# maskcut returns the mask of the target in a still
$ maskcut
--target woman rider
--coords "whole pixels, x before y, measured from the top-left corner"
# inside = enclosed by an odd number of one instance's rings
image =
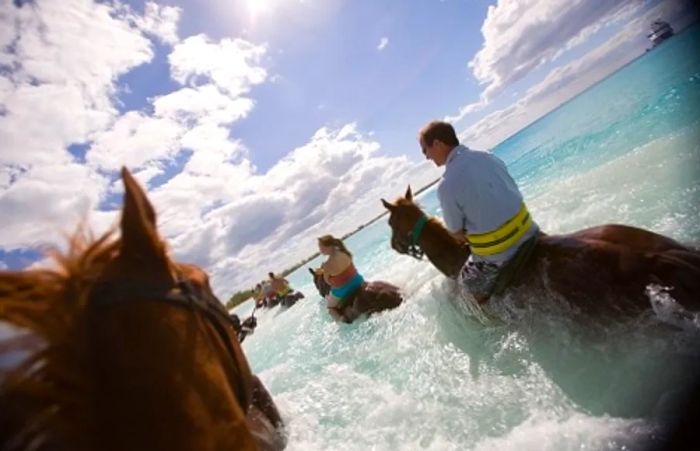
[[[341,312],[344,306],[344,302],[361,287],[364,281],[363,277],[358,273],[353,262],[351,253],[340,239],[336,238],[331,235],[325,235],[317,239],[320,253],[329,257],[321,265],[324,279],[331,287],[330,293],[326,296],[327,306],[330,315],[336,320],[344,320],[343,316]]]

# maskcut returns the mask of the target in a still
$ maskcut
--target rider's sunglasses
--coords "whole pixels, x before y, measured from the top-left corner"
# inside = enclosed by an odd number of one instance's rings
[[[424,146],[421,142],[421,149],[424,156],[427,156],[427,151],[429,146]]]

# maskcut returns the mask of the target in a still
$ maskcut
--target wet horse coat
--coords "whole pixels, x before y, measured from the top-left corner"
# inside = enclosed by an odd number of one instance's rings
[[[342,308],[340,312],[346,322],[351,323],[360,316],[364,314],[369,315],[373,313],[398,307],[403,302],[403,298],[397,287],[386,282],[380,281],[364,282],[360,288],[347,299],[343,301]],[[324,279],[322,270],[309,268],[311,274],[315,285],[321,296],[325,298],[330,292],[331,287]]]
[[[171,261],[156,228],[155,211],[133,177],[124,168],[125,200],[120,226],[121,238],[113,239],[110,233],[95,241],[79,233],[73,238],[68,255],[57,255],[58,269],[0,273],[0,321],[18,327],[15,335],[0,341],[0,362],[15,358],[18,365],[0,366],[0,442],[5,450],[25,449],[54,450],[122,450],[126,449],[225,450],[282,449],[285,444],[282,421],[271,397],[259,379],[252,374],[237,339],[236,331],[221,303],[213,295],[206,274],[198,267]]]
[[[633,314],[651,308],[646,290],[650,283],[668,287],[672,297],[684,307],[694,311],[700,310],[700,253],[664,236],[631,226],[611,224],[594,227],[568,234],[558,235],[540,234],[528,262],[511,282],[510,289],[539,288],[559,295],[580,310],[595,315]],[[425,254],[435,267],[450,278],[456,278],[470,253],[467,241],[454,236],[435,218],[429,219],[415,242],[412,237],[414,225],[426,214],[414,203],[410,187],[404,196],[393,203],[381,200],[390,213],[389,224],[392,230],[391,246],[399,253]]]

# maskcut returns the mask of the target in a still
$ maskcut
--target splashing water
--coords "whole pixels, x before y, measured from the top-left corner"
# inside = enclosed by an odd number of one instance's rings
[[[647,293],[652,309],[637,318],[616,322],[586,322],[566,302],[545,292],[502,296],[486,309],[479,308],[428,263],[396,254],[389,246],[389,227],[381,220],[345,241],[355,256],[355,263],[367,280],[384,280],[401,287],[406,300],[399,308],[345,326],[331,321],[305,267],[287,277],[306,297],[291,308],[257,312],[259,328],[243,344],[251,365],[271,391],[289,427],[289,449],[294,450],[544,450],[585,449],[607,450],[638,449],[664,442],[667,426],[682,412],[679,408],[700,373],[700,320],[697,312],[684,311],[673,299],[673,288],[649,284]],[[602,223],[624,223],[650,229],[686,243],[700,243],[700,51],[700,27],[696,26],[670,40],[498,146],[494,151],[505,160],[523,191],[535,219],[547,233],[563,233]],[[419,200],[428,214],[440,214],[434,189],[422,194]],[[235,309],[243,317],[253,309],[251,303]]]
[[[700,314],[696,312],[692,312],[688,311],[675,301],[671,294],[674,287],[661,286],[655,284],[651,284],[646,287],[646,292],[656,316],[663,321],[676,326],[686,331],[700,333]]]

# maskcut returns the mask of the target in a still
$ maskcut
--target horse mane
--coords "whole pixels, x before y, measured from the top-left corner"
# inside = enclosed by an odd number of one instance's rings
[[[91,239],[89,235],[80,229],[70,238],[68,250],[65,254],[55,250],[48,253],[57,266],[52,269],[42,269],[12,272],[0,272],[0,319],[17,326],[26,328],[41,336],[48,337],[59,335],[70,325],[86,302],[84,292],[96,275],[101,273],[107,261],[113,259],[118,243],[110,240],[113,232],[109,232],[96,240]],[[61,317],[48,317],[44,313],[59,309],[67,313]]]
[[[217,447],[253,449],[256,441],[282,444],[282,435],[273,428],[281,422],[270,396],[258,380],[256,386],[232,328],[228,327],[226,311],[211,290],[207,274],[198,267],[172,261],[156,226],[155,210],[132,175],[124,168],[121,175],[125,185],[124,205],[119,226],[96,239],[81,226],[68,240],[68,250],[50,252],[55,264],[51,269],[31,269],[23,271],[0,271],[0,447],[3,451],[26,450],[57,450],[130,449],[134,446],[152,449],[213,449]],[[192,301],[192,309],[182,308],[186,300]],[[173,301],[155,303],[147,300]]]
[[[97,239],[81,225],[69,239],[67,252],[52,250],[47,253],[54,263],[54,268],[19,271],[0,271],[0,322],[13,326],[8,338],[5,333],[0,339],[0,353],[4,355],[22,355],[20,364],[8,367],[0,360],[0,423],[4,432],[0,432],[0,442],[9,444],[9,449],[23,449],[28,444],[51,440],[56,437],[46,437],[46,432],[59,435],[58,443],[70,443],[79,448],[87,449],[91,447],[84,432],[94,416],[92,411],[97,390],[88,370],[90,356],[87,349],[86,312],[91,287],[98,279],[103,278],[108,264],[118,256],[121,239],[114,239],[114,230],[110,230]],[[153,236],[155,246],[165,253],[165,244]],[[4,437],[10,431],[15,431],[12,436]]]
[[[444,274],[448,277],[455,278],[470,253],[466,235],[462,234],[457,235],[450,232],[438,217],[430,217],[424,227],[419,242],[422,249],[434,265]],[[409,185],[404,196],[398,197],[391,203],[382,199],[382,203],[390,212],[390,218],[389,222],[394,237],[397,233],[403,237],[410,236],[413,228],[420,218],[427,215],[415,201]]]
[[[88,425],[92,419],[90,394],[95,392],[86,371],[88,357],[85,345],[85,310],[88,300],[89,287],[114,257],[120,242],[112,239],[113,231],[108,232],[96,240],[81,227],[70,239],[67,252],[51,251],[50,255],[56,264],[55,269],[42,269],[13,272],[0,272],[0,321],[15,327],[9,338],[0,339],[0,351],[5,355],[16,353],[25,357],[20,364],[10,368],[0,367],[0,405],[4,406],[0,414],[0,424],[4,424],[0,442],[8,443],[8,449],[22,448],[27,444],[40,442],[49,438],[46,433],[60,434],[62,443],[72,443],[79,447],[89,448],[88,439],[76,427]],[[11,431],[15,431],[12,436],[4,437]]]
[[[429,228],[433,229],[434,234],[437,234],[442,241],[449,245],[453,245],[461,248],[467,245],[466,235],[463,234],[457,235],[450,233],[440,218],[432,215],[428,220]],[[425,214],[425,213],[419,204],[412,198],[399,197],[394,200],[394,206],[401,208],[402,207],[411,212],[410,216],[415,216],[416,220]]]

